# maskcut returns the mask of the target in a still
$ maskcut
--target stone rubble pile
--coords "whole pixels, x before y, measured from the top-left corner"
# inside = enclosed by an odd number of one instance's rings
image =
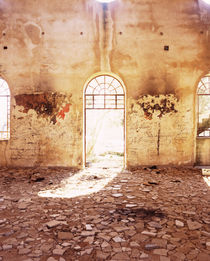
[[[112,180],[97,192],[75,197],[63,197],[62,191],[66,191],[66,185],[69,177],[77,179],[77,172],[66,168],[20,168],[14,169],[0,168],[0,260],[7,261],[79,261],[110,260],[114,261],[125,260],[178,261],[210,261],[210,188],[205,180],[209,181],[209,177],[203,178],[200,170],[189,168],[140,168],[129,171],[121,171],[117,169],[99,168],[86,170],[82,176],[80,175],[74,188],[79,192],[88,187],[93,188],[100,182],[107,179],[107,175],[115,174]],[[51,197],[40,197],[39,191],[51,190]],[[52,198],[52,190],[56,192]]]

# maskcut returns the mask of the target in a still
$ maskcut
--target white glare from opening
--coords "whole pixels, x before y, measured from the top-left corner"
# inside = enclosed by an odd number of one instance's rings
[[[115,1],[113,0],[95,0],[102,3],[109,3]]]
[[[70,173],[68,178],[64,179],[58,187],[53,187],[49,189],[43,190],[38,192],[38,196],[42,197],[59,198],[72,198],[89,195],[98,192],[102,190],[110,189],[110,187],[105,188],[109,184],[114,180],[122,169],[120,168],[108,168],[104,169],[97,167],[87,168],[75,174]]]
[[[204,2],[210,5],[210,0],[203,0]]]

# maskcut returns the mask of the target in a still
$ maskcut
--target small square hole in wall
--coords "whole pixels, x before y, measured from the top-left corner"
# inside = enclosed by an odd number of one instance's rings
[[[169,46],[167,45],[164,46],[164,51],[169,51]]]

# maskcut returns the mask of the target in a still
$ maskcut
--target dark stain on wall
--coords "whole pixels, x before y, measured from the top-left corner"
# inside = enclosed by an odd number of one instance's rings
[[[15,98],[16,104],[19,106],[23,106],[23,110],[20,111],[27,114],[30,109],[31,109],[35,111],[39,117],[45,118],[51,120],[49,121],[56,125],[57,119],[57,118],[61,118],[64,119],[65,117],[65,113],[69,112],[71,95],[67,96],[63,94],[58,93],[54,93],[44,92],[45,93],[31,94],[24,94],[16,95]]]
[[[103,25],[104,33],[106,31],[107,19],[107,14],[108,8],[106,3],[103,3]]]
[[[205,37],[202,41],[202,47],[201,51],[198,55],[198,59],[199,59],[197,64],[197,68],[198,68],[204,71],[208,71],[210,67],[210,54],[209,50],[210,40],[209,30],[208,30],[206,31],[205,32]]]
[[[164,71],[165,72],[155,73],[149,72],[146,76],[141,78],[139,84],[140,88],[139,89],[138,97],[140,95],[151,95],[153,96],[162,94],[163,95],[173,94],[177,96],[178,94],[176,91],[177,83],[175,78],[174,75],[170,75],[168,72]]]
[[[158,132],[157,145],[157,154],[159,157],[160,153],[160,134],[161,126],[159,121],[158,128]]]
[[[144,112],[145,118],[151,120],[153,116],[154,113],[156,112],[160,113],[157,116],[157,117],[162,118],[165,114],[172,113],[176,113],[178,112],[175,107],[175,103],[177,100],[177,98],[170,94],[169,95],[165,95],[165,98],[160,98],[158,102],[157,103],[157,98],[161,97],[158,95],[157,95],[153,97],[155,98],[150,101],[146,101],[143,99],[140,98],[147,98],[147,95],[145,95],[139,98],[137,102],[138,105],[142,108]],[[169,98],[173,98],[173,102],[171,99]]]
[[[0,64],[0,77],[3,78],[5,77],[1,76],[6,74],[6,70],[3,68],[5,67]]]
[[[41,35],[40,28],[38,26],[31,24],[27,25],[25,27],[26,32],[28,36],[31,40],[33,44],[39,44],[41,38],[40,35]]]
[[[128,24],[127,27],[133,28],[137,28],[141,30],[151,31],[153,32],[157,32],[160,28],[162,26],[158,26],[156,23],[148,22],[140,22],[137,24]]]

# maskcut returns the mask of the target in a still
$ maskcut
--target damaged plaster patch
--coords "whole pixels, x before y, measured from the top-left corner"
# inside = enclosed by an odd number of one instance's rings
[[[178,99],[173,95],[175,94],[170,94],[166,95],[157,95],[155,96],[147,95],[142,96],[137,100],[137,104],[143,109],[144,113],[146,119],[152,120],[152,119],[155,113],[156,114],[158,118],[162,118],[163,115],[170,113],[177,113],[176,106]]]
[[[63,119],[65,118],[65,114],[69,112],[71,103],[71,95],[67,95],[59,93],[55,93],[45,92],[44,93],[32,94],[24,94],[16,95],[15,97],[16,105],[21,106],[24,108],[19,111],[23,113],[27,113],[30,109],[35,111],[37,113],[38,117],[42,117],[43,118],[48,119],[55,125],[58,119]]]
[[[154,119],[154,122],[158,122],[157,134],[156,135],[157,139],[156,146],[157,156],[160,156],[161,138],[161,120],[164,115],[169,114],[176,113],[179,111],[175,108],[177,108],[178,98],[173,94],[168,94],[164,95],[160,94],[161,95],[154,95],[156,96],[148,95],[144,95],[137,98],[136,105],[134,104],[131,105],[132,112],[136,113],[136,106],[138,106],[143,110],[144,116],[145,119],[150,120]]]
[[[30,23],[31,24],[26,24],[25,26],[25,30],[28,36],[31,40],[32,43],[36,45],[40,43],[41,37],[41,29],[38,25]]]

